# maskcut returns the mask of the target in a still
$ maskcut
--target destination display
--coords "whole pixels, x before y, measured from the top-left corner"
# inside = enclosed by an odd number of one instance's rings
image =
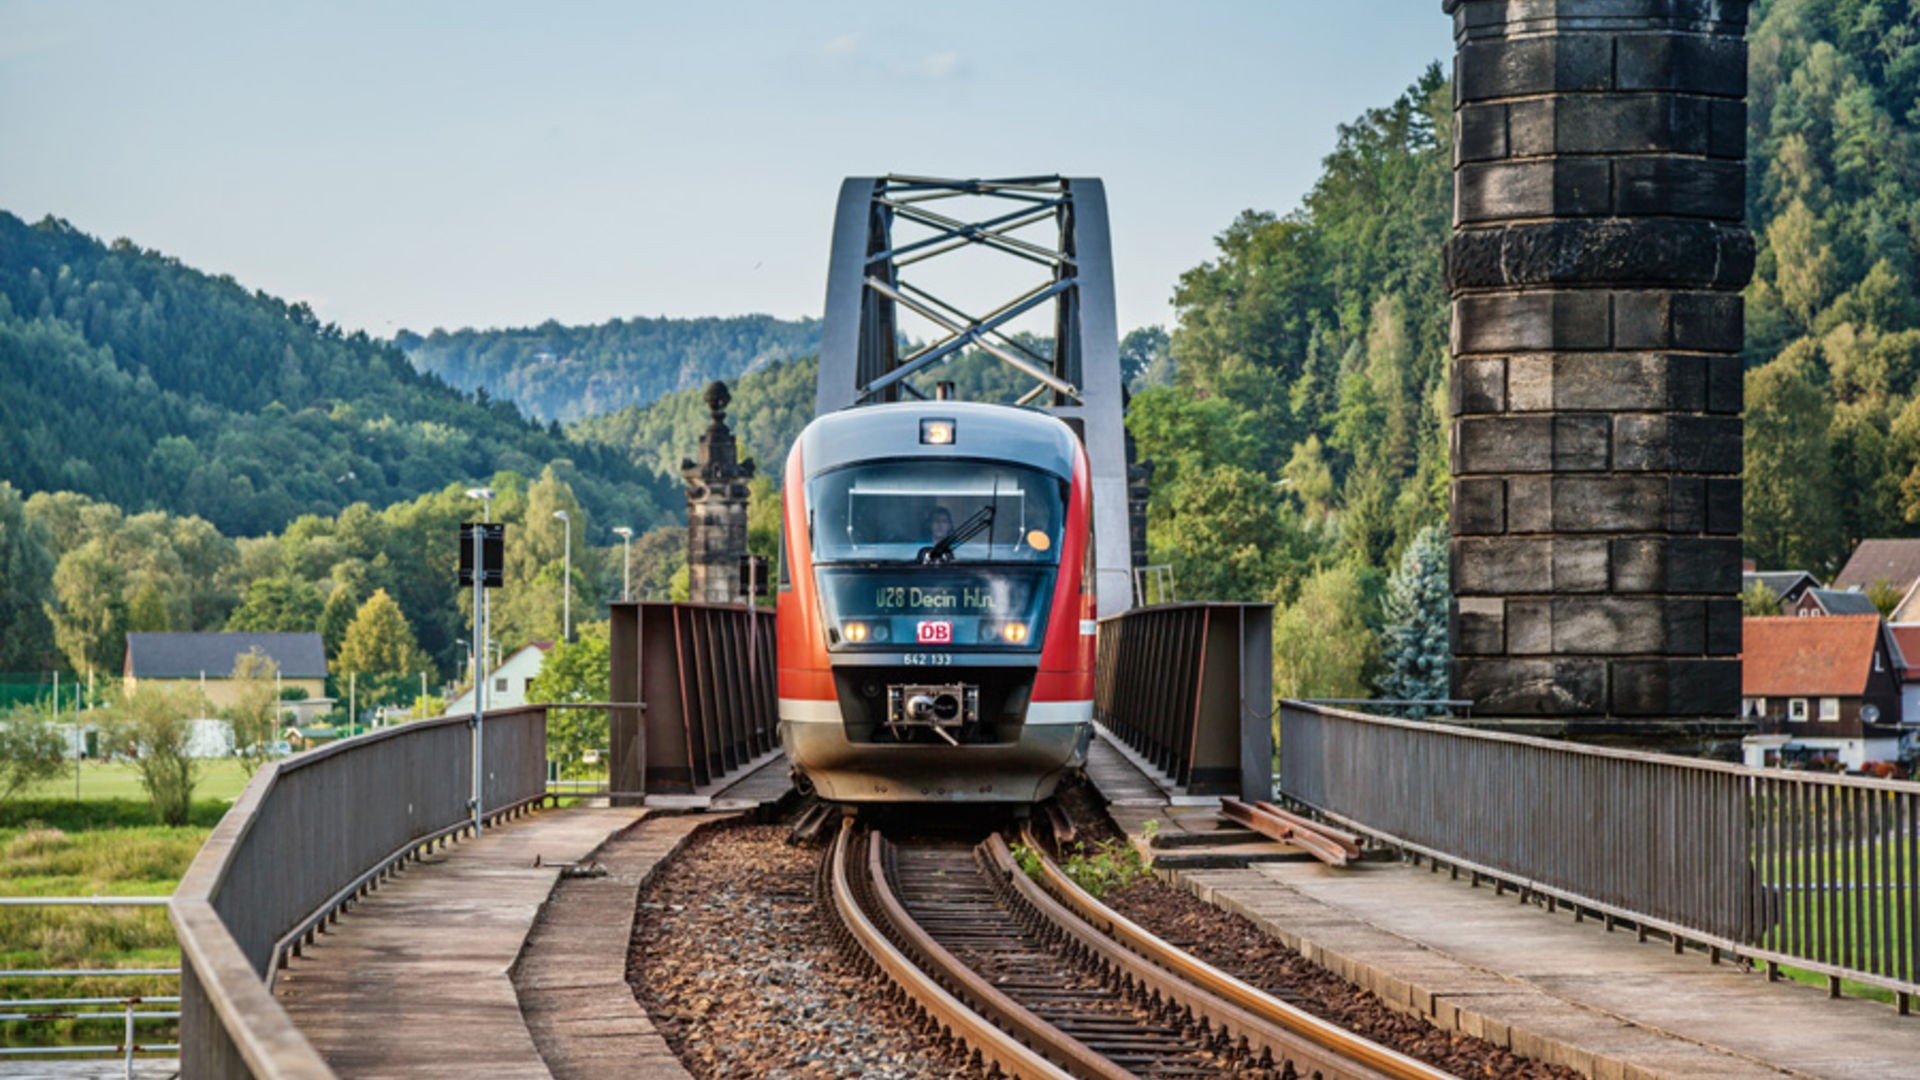
[[[998,567],[964,571],[890,568],[823,568],[817,572],[831,647],[896,648],[903,643],[1020,649],[1034,647],[1041,639],[1054,570]]]

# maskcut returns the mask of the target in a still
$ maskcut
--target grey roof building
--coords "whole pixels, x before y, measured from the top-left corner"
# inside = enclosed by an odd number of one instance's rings
[[[1824,589],[1809,589],[1803,595],[1797,606],[1796,613],[1803,615],[1819,614],[1832,615],[1880,615],[1879,609],[1865,593],[1855,591]]]
[[[232,672],[237,658],[255,648],[278,664],[282,679],[326,678],[327,666],[321,634],[314,632],[147,632],[127,634],[124,675],[135,678],[190,678],[202,676],[224,678]]]
[[[1742,589],[1747,589],[1757,582],[1768,588],[1782,605],[1795,605],[1808,589],[1821,587],[1818,581],[1807,571],[1788,570],[1784,571],[1745,571],[1742,575]]]

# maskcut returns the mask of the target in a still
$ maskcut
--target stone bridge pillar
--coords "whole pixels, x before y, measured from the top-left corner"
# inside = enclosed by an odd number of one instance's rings
[[[1443,0],[1455,23],[1454,230],[1445,254],[1452,305],[1451,454],[1454,696],[1475,701],[1475,715],[1564,719],[1564,734],[1664,739],[1734,728],[1739,709],[1743,288],[1752,273],[1753,245],[1743,226],[1747,0]]]
[[[699,603],[731,604],[747,602],[739,585],[739,559],[748,552],[749,483],[757,468],[753,460],[738,461],[736,441],[724,419],[731,396],[724,383],[715,381],[705,393],[712,421],[699,442],[698,460],[682,460],[688,506],[688,539],[689,601]]]

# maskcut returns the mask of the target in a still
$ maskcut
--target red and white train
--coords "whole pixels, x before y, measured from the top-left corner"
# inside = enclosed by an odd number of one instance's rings
[[[1066,423],[1038,411],[944,400],[859,407],[818,417],[802,432],[788,458],[778,599],[779,721],[782,746],[799,779],[827,799],[844,802],[1035,802],[1051,795],[1064,775],[1085,763],[1091,725],[1096,630],[1089,465],[1081,442]]]

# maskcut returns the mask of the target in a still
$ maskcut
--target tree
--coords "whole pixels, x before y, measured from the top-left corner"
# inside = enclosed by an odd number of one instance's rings
[[[34,708],[15,708],[0,717],[0,805],[8,802],[26,787],[51,779],[62,772],[66,740],[47,717]]]
[[[361,601],[352,589],[343,583],[336,586],[328,598],[320,614],[319,626],[326,655],[335,663],[345,639],[347,631],[360,607]]]
[[[54,596],[53,577],[56,566],[45,527],[30,519],[15,487],[0,479],[0,628],[0,670],[38,670],[48,663],[54,650],[53,628],[45,609]]]
[[[320,627],[324,608],[318,589],[307,581],[275,577],[254,581],[246,590],[244,598],[227,623],[228,631],[273,632],[308,632]]]
[[[156,816],[163,824],[176,826],[187,824],[193,791],[199,778],[200,762],[189,752],[193,731],[192,717],[201,711],[197,689],[187,686],[172,686],[148,681],[142,683],[109,712],[104,729],[109,752],[131,757]]]
[[[528,692],[528,701],[545,703],[607,701],[610,693],[610,645],[605,622],[582,626],[574,641],[556,644],[546,657]],[[570,778],[605,771],[588,765],[583,761],[586,750],[602,751],[610,746],[607,711],[567,709],[549,712],[547,730],[549,758],[560,763],[561,774]]]
[[[171,630],[171,620],[159,589],[155,583],[149,581],[139,587],[128,606],[127,619],[128,632],[165,632]]]
[[[1833,405],[1820,385],[1808,348],[1794,348],[1746,375],[1745,496],[1745,540],[1748,552],[1763,566],[1803,566],[1813,569],[1834,565],[1843,548],[1834,516],[1830,433]]]
[[[1865,595],[1872,602],[1883,618],[1890,619],[1904,597],[1903,592],[1892,584],[1889,579],[1883,577],[1874,581],[1865,591]]]
[[[232,729],[232,751],[250,773],[275,756],[280,740],[281,709],[277,678],[279,665],[256,648],[237,656],[231,674],[236,701],[223,712]]]
[[[91,540],[61,557],[54,574],[55,602],[45,606],[54,628],[55,642],[75,672],[97,671],[110,672],[121,670],[128,611],[121,592],[126,577],[120,561],[112,556],[102,540]]]
[[[1416,535],[1388,583],[1383,613],[1382,662],[1384,670],[1376,684],[1382,697],[1406,700],[1445,700],[1449,687],[1450,645],[1448,631],[1449,584],[1447,534],[1443,527],[1431,526]],[[1442,706],[1417,706],[1406,709],[1405,714],[1416,719],[1445,712]]]
[[[1314,574],[1303,584],[1297,600],[1276,610],[1274,637],[1274,685],[1278,698],[1369,698],[1372,676],[1380,640],[1367,624],[1366,614],[1370,605],[1363,576],[1353,563],[1347,562]]]
[[[1761,580],[1757,579],[1743,589],[1740,596],[1743,616],[1748,617],[1778,616],[1782,614],[1782,604],[1779,596]]]
[[[1149,387],[1171,385],[1173,380],[1173,365],[1170,346],[1171,340],[1164,326],[1150,325],[1133,330],[1123,337],[1119,346],[1122,385],[1132,388],[1136,392]]]
[[[1171,495],[1170,513],[1154,529],[1158,546],[1169,552],[1179,597],[1184,600],[1250,600],[1268,596],[1281,572],[1297,555],[1298,529],[1291,512],[1274,493],[1273,484],[1260,474],[1229,464],[1187,478]]]
[[[378,589],[359,609],[345,633],[337,664],[341,672],[365,675],[413,675],[428,668],[429,661],[421,650],[404,615],[385,589]]]

